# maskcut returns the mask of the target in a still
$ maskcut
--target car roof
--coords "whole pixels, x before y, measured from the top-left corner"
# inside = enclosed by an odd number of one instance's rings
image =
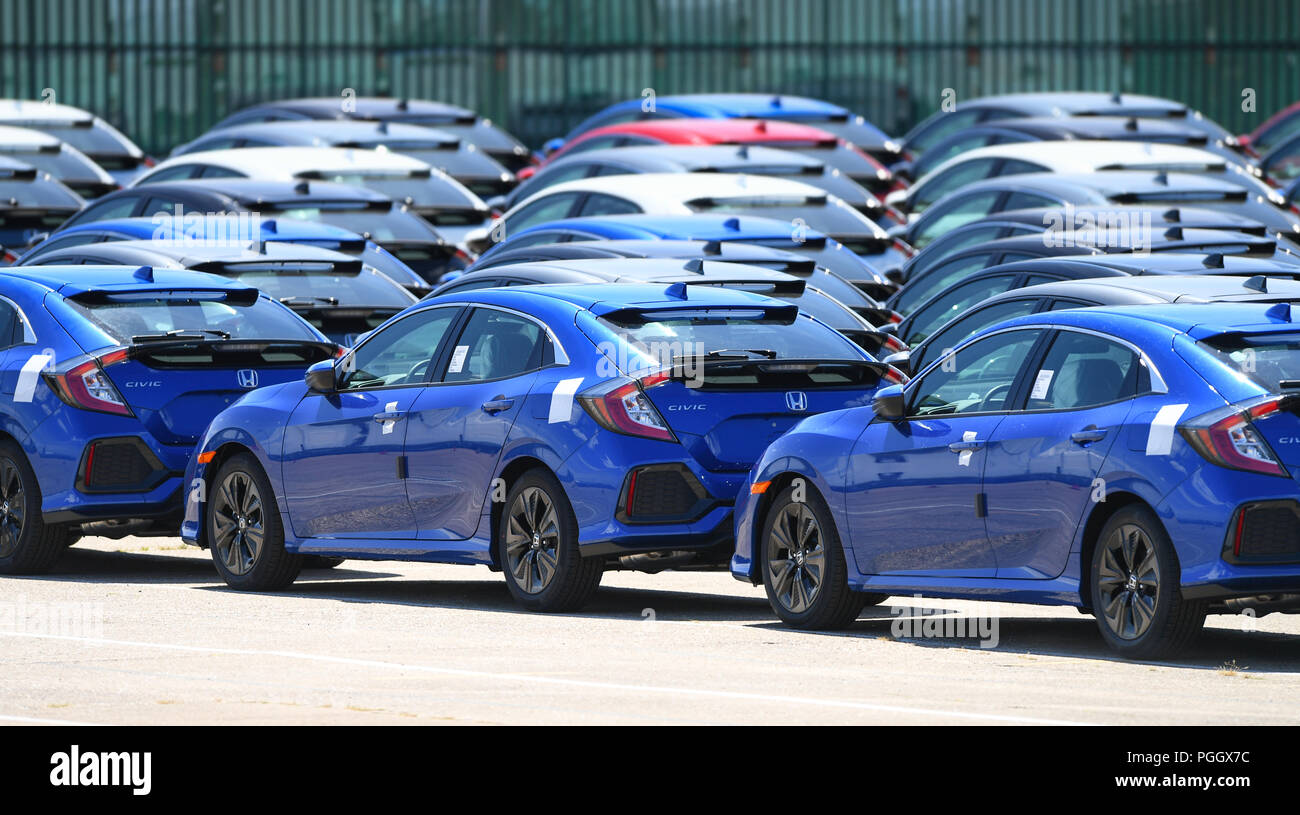
[[[801,279],[782,272],[742,263],[728,261],[673,258],[581,258],[527,261],[467,274],[455,280],[459,283],[471,275],[485,278],[507,273],[523,274],[536,272],[552,278],[562,272],[609,280],[628,278],[648,279],[669,278],[692,281],[708,279],[712,277],[760,282],[791,282]]]
[[[669,239],[607,239],[591,241],[572,241],[504,249],[490,258],[494,266],[502,265],[502,259],[512,256],[549,255],[554,258],[615,257],[659,257],[678,258],[697,257],[738,262],[749,260],[755,261],[810,262],[805,256],[782,249],[756,244],[732,242],[724,243],[714,241]],[[470,271],[479,271],[471,265]]]
[[[827,101],[808,97],[780,94],[744,93],[696,93],[658,96],[655,103],[673,106],[693,106],[702,111],[712,111],[721,116],[740,118],[764,118],[768,116],[804,116],[847,117],[851,112],[845,108]]]
[[[166,190],[195,192],[201,194],[226,196],[243,204],[324,201],[354,201],[368,203],[390,203],[390,198],[367,188],[325,181],[271,181],[249,178],[211,178],[153,182],[130,190],[143,194]]]
[[[1071,279],[1039,284],[1002,293],[982,302],[989,303],[1031,296],[1046,297],[1084,297],[1108,304],[1131,304],[1147,302],[1173,302],[1181,299],[1220,300],[1225,298],[1259,300],[1267,299],[1300,301],[1300,281],[1281,279],[1260,280],[1252,277],[1219,275],[1144,275],[1138,276]],[[1265,290],[1260,292],[1261,281]]]
[[[55,136],[36,130],[19,126],[0,124],[0,143],[7,147],[48,147],[56,145],[62,147],[65,143]]]
[[[792,240],[792,231],[789,222],[760,216],[719,213],[699,213],[676,215],[634,214],[578,217],[561,219],[532,227],[517,233],[516,238],[534,232],[570,229],[596,231],[602,229],[614,236],[628,238],[653,237],[695,240]],[[805,231],[806,240],[820,240],[826,237],[823,233],[810,228]]]
[[[578,309],[604,313],[627,307],[677,309],[695,307],[787,306],[787,303],[743,290],[712,286],[692,287],[679,287],[674,284],[656,284],[624,283],[612,286],[604,283],[587,284],[531,285],[471,290],[443,295],[426,302],[477,302],[506,306],[519,306],[521,301],[561,301]]]
[[[23,121],[46,124],[91,122],[98,118],[92,113],[83,109],[60,103],[47,103],[43,100],[39,101],[9,98],[0,100],[0,122]]]
[[[1208,141],[1208,135],[1203,131],[1189,126],[1181,119],[1161,119],[1116,115],[1066,117],[1038,116],[992,120],[979,126],[1023,132],[1046,132],[1097,137],[1120,140],[1124,135],[1181,136],[1193,141]]]
[[[696,172],[708,169],[736,169],[751,166],[787,166],[805,170],[825,167],[823,163],[805,154],[759,145],[723,145],[719,144],[697,145],[656,144],[652,145],[631,145],[586,151],[560,157],[551,166],[588,161],[605,161],[634,165],[650,171],[671,171],[680,170]]]
[[[839,143],[834,135],[813,126],[773,120],[679,118],[629,122],[603,126],[587,131],[574,139],[586,139],[605,134],[629,133],[658,138],[667,142],[692,143],[696,144],[777,141],[790,141],[828,143]]]
[[[1080,114],[1085,112],[1143,108],[1175,112],[1187,110],[1187,106],[1175,101],[1160,97],[1128,93],[1111,93],[1091,91],[1036,91],[993,95],[974,98],[958,103],[959,110],[962,105],[985,107],[1009,107],[1024,110],[1060,111],[1058,115]]]
[[[281,138],[285,140],[284,144],[326,146],[345,141],[404,141],[453,146],[461,142],[458,136],[435,128],[397,122],[390,123],[360,120],[311,119],[245,123],[209,131],[198,138],[215,136]]]
[[[775,196],[804,199],[825,199],[833,196],[818,187],[788,179],[740,173],[643,173],[645,174],[599,176],[559,183],[538,191],[514,205],[515,210],[543,197],[568,192],[602,193],[633,201],[643,206],[676,206],[684,208],[689,201],[708,198],[741,199]]]
[[[1215,193],[1228,193],[1247,196],[1249,191],[1238,185],[1211,177],[1187,173],[1122,170],[1108,170],[1088,173],[1028,173],[999,176],[972,182],[949,195],[961,195],[976,190],[991,189],[1026,189],[1058,194],[1063,191],[1084,188],[1104,197],[1190,190]]]
[[[336,96],[307,97],[267,101],[236,111],[237,114],[253,110],[276,109],[314,115],[320,118],[366,118],[391,115],[436,115],[462,119],[478,119],[472,110],[442,102],[426,100],[382,97],[356,97],[350,100],[353,109],[346,113],[342,110],[340,97]]]
[[[228,278],[208,273],[182,269],[142,267],[133,265],[51,265],[7,267],[4,276],[27,280],[46,287],[67,297],[90,291],[157,291],[183,289],[190,290],[229,290],[246,291],[250,288]]]
[[[169,158],[150,170],[152,174],[173,166],[197,163],[210,164],[252,174],[256,177],[286,180],[293,179],[306,172],[400,172],[407,173],[432,169],[424,162],[395,152],[366,149],[292,145],[199,151]],[[140,186],[139,180],[132,186]]]
[[[63,254],[71,255],[92,250],[97,253],[118,254],[127,257],[148,253],[161,258],[168,258],[184,266],[189,266],[212,261],[240,262],[271,261],[318,261],[334,263],[354,263],[356,259],[341,252],[309,245],[274,241],[256,242],[208,242],[183,240],[129,240],[105,242],[54,250],[44,258],[56,258]]]
[[[1080,217],[1092,218],[1095,223],[1123,223],[1123,217],[1150,215],[1153,229],[1158,224],[1165,227],[1183,226],[1189,228],[1211,229],[1222,228],[1265,236],[1268,228],[1251,218],[1234,213],[1194,206],[1183,206],[1175,203],[1171,206],[1154,204],[1142,205],[1081,204],[1070,206],[1068,210],[1062,207],[1044,207],[999,211],[963,225],[959,229],[998,222],[1033,224],[1046,227],[1057,221],[1064,225],[1066,215],[1072,215],[1071,223],[1078,223]]]
[[[1140,141],[1069,140],[1013,143],[974,148],[946,160],[917,181],[917,185],[924,184],[925,180],[961,163],[988,158],[1016,159],[1046,165],[1053,173],[1088,173],[1111,169],[1141,169],[1214,168],[1226,168],[1226,162],[1222,157],[1200,148]]]
[[[1044,258],[1016,261],[1021,264],[1070,261],[1120,270],[1134,275],[1155,274],[1178,274],[1182,273],[1239,275],[1294,276],[1300,275],[1300,268],[1268,258],[1195,252],[1158,252],[1150,254],[1120,253],[1101,254],[1058,259],[1054,258]]]
[[[1196,339],[1232,333],[1300,333],[1300,323],[1290,320],[1291,309],[1284,304],[1250,303],[1156,303],[1158,304],[1101,306],[1045,312],[1012,319],[1000,324],[1002,328],[1045,322],[1096,329],[1099,322],[1109,326],[1111,333],[1118,333],[1114,321],[1122,323],[1130,321],[1161,325],[1175,332],[1187,334]]]
[[[344,228],[326,223],[293,218],[259,218],[250,222],[248,213],[240,214],[206,214],[198,224],[188,224],[182,219],[155,220],[153,216],[143,216],[101,220],[72,225],[65,230],[60,230],[61,235],[98,231],[118,231],[143,239],[160,235],[165,239],[174,235],[244,235],[253,224],[259,228],[258,236],[248,235],[248,241],[259,239],[291,241],[308,240],[357,240],[362,236]]]

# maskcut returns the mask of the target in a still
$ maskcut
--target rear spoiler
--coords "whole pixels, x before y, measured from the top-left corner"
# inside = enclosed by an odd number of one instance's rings
[[[101,304],[111,302],[120,295],[151,294],[181,296],[188,294],[201,294],[205,296],[224,295],[221,301],[237,305],[251,305],[257,302],[262,293],[258,288],[230,288],[208,289],[190,287],[183,289],[134,288],[112,289],[93,289],[69,295],[66,299],[79,303],[92,304]]]
[[[807,284],[805,280],[796,278],[787,280],[754,278],[750,276],[729,277],[725,275],[701,276],[697,279],[674,279],[669,282],[682,282],[689,286],[741,287],[746,286],[766,287],[772,296],[799,296],[803,294]],[[767,291],[757,293],[767,294]]]
[[[875,373],[877,378],[899,383],[906,381],[906,376],[888,363],[866,359],[766,359],[762,358],[748,359],[726,359],[704,360],[694,357],[678,359],[665,371],[671,379],[679,381],[696,379],[702,366],[703,370],[734,369],[750,369],[773,375],[807,373],[828,368],[848,368],[869,370]]]
[[[227,276],[237,276],[241,273],[255,271],[268,267],[272,271],[279,270],[304,272],[308,274],[329,274],[355,276],[362,272],[364,264],[358,259],[342,261],[301,259],[284,259],[267,258],[261,259],[229,261],[217,260],[203,262],[189,266],[191,270],[211,273]],[[307,268],[300,268],[305,266],[316,267],[328,267],[323,269]]]
[[[798,307],[791,304],[749,304],[737,303],[722,305],[709,305],[684,299],[677,303],[659,302],[633,306],[614,306],[602,303],[594,304],[590,310],[595,315],[615,323],[625,323],[644,322],[647,315],[700,313],[732,311],[761,311],[766,319],[793,322],[798,316]]]

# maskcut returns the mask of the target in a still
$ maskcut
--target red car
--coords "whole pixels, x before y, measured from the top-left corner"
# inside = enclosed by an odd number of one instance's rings
[[[733,119],[669,119],[620,123],[592,129],[574,138],[549,156],[542,166],[558,157],[582,151],[630,145],[661,144],[704,145],[727,145],[754,144],[784,149],[814,157],[839,170],[881,198],[891,191],[905,186],[893,176],[890,170],[854,145],[818,128],[781,121]],[[521,180],[532,174],[527,168],[518,173]]]
[[[1286,139],[1300,132],[1300,102],[1296,102],[1275,113],[1257,128],[1249,133],[1240,135],[1237,139],[1256,157],[1263,155]]]

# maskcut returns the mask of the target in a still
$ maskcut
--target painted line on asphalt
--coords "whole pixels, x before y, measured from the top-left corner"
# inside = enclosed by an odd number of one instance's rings
[[[217,655],[274,657],[371,668],[390,669],[469,678],[651,694],[686,696],[831,708],[1021,724],[1062,725],[1088,725],[1084,722],[1011,715],[946,710],[832,699],[815,699],[746,692],[608,682],[454,668],[288,651],[216,647],[19,632],[0,632],[0,636],[65,641],[98,646],[120,646]]]

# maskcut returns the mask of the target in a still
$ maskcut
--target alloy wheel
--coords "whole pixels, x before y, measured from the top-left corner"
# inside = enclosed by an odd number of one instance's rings
[[[1154,619],[1160,590],[1158,563],[1155,547],[1145,531],[1136,525],[1126,524],[1116,529],[1104,544],[1097,575],[1099,594],[1103,607],[1101,611],[1110,630],[1121,639],[1130,640],[1138,639],[1148,631]]]
[[[236,471],[224,479],[212,500],[215,525],[213,544],[225,567],[234,575],[245,575],[253,568],[265,540],[265,521],[262,501],[256,485],[248,474]]]
[[[506,564],[517,586],[527,594],[539,594],[550,584],[558,569],[559,526],[554,504],[544,490],[536,487],[528,487],[519,493],[508,512],[505,533]]]
[[[25,495],[20,472],[14,462],[7,458],[1,458],[0,463],[0,557],[8,557],[14,554],[23,531],[25,520]]]
[[[767,545],[767,575],[779,603],[791,613],[801,613],[807,610],[814,601],[823,584],[826,555],[820,527],[810,508],[805,503],[790,503],[781,509],[772,526]]]

